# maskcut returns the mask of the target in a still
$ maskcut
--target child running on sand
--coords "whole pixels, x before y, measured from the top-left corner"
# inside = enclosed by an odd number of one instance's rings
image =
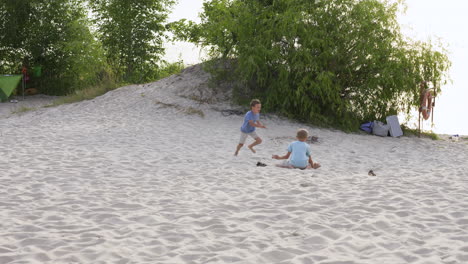
[[[261,103],[259,99],[254,99],[250,102],[251,110],[247,112],[244,118],[244,121],[240,129],[241,131],[241,136],[234,155],[237,156],[240,150],[243,146],[248,136],[251,136],[255,141],[251,144],[247,146],[253,153],[257,153],[256,152],[253,147],[257,145],[262,143],[262,139],[256,134],[255,129],[256,127],[263,128],[267,128],[259,120],[261,107]]]
[[[311,168],[317,169],[321,166],[319,163],[315,163],[312,161],[310,147],[306,142],[308,135],[308,131],[304,129],[298,129],[296,137],[299,140],[290,143],[287,150],[287,154],[283,156],[273,155],[272,156],[273,159],[289,159],[282,164],[276,166],[287,168],[298,168],[302,169]]]

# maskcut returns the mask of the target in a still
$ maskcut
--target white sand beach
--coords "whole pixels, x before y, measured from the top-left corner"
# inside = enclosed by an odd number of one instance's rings
[[[10,97],[10,100],[6,102],[0,103],[0,119],[9,117],[15,114],[23,113],[24,112],[38,109],[45,106],[50,105],[57,99],[60,97],[56,96],[49,96],[41,94],[26,96],[14,96]]]
[[[0,263],[181,263],[222,263],[257,264],[261,263],[340,264],[383,264],[387,263],[448,264],[468,263],[468,141],[435,140],[414,137],[386,138],[363,134],[351,134],[318,128],[268,115],[260,116],[268,128],[256,130],[263,140],[255,155],[244,147],[237,158],[233,156],[243,116],[221,114],[221,109],[238,109],[227,102],[230,93],[216,94],[206,86],[208,76],[196,66],[186,69],[183,73],[153,83],[123,87],[92,100],[0,117]],[[283,169],[273,166],[280,161],[270,159],[272,154],[285,154],[288,143],[292,141],[298,128],[307,128],[319,141],[311,144],[314,159],[323,166],[316,170]],[[265,163],[267,167],[256,167],[258,161]],[[371,169],[377,176],[368,176]]]

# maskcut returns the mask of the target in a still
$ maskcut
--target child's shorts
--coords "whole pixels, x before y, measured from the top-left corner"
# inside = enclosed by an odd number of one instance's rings
[[[309,163],[306,167],[298,167],[292,164],[289,160],[286,160],[282,162],[279,166],[279,167],[288,168],[292,168],[290,169],[297,168],[303,170],[309,168],[310,168],[310,167]]]
[[[258,136],[254,130],[253,132],[249,133],[247,133],[241,132],[240,141],[239,139],[239,144],[244,144],[248,136],[250,136],[254,139],[258,138]]]

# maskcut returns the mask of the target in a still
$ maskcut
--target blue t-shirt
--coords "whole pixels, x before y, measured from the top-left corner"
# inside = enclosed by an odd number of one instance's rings
[[[249,124],[249,120],[252,120],[254,123],[259,120],[260,114],[255,114],[251,111],[248,111],[245,116],[244,119],[243,125],[241,127],[241,131],[245,133],[250,133],[255,131],[255,127],[254,127]]]
[[[310,151],[310,147],[307,143],[299,141],[296,141],[291,143],[288,147],[287,151],[291,153],[289,161],[289,163],[295,167],[302,168],[303,168],[307,167],[308,163],[309,156],[311,155]]]

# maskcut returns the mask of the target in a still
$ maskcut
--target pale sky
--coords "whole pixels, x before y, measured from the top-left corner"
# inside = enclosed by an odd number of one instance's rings
[[[436,100],[436,106],[434,109],[434,120],[435,126],[433,130],[437,133],[452,134],[459,134],[468,135],[468,117],[464,112],[468,105],[467,98],[468,100],[468,36],[465,32],[468,25],[468,2],[463,0],[447,0],[443,1],[435,0],[406,0],[408,8],[406,14],[400,17],[400,24],[402,24],[403,33],[414,39],[426,41],[430,36],[433,39],[440,38],[441,42],[447,45],[449,53],[449,60],[453,63],[449,72],[452,82],[442,87],[442,93]],[[430,122],[425,122],[425,127],[430,127]]]
[[[399,19],[404,34],[416,40],[426,41],[430,39],[439,39],[445,45],[449,52],[449,56],[452,66],[449,72],[452,82],[442,87],[442,94],[437,97],[434,112],[434,126],[432,130],[437,133],[446,134],[459,134],[468,135],[468,114],[463,113],[468,110],[468,90],[468,34],[464,33],[468,25],[468,1],[462,0],[406,0],[407,8],[406,13],[401,15]],[[203,56],[199,49],[192,44],[180,42],[166,45],[166,59],[172,62],[182,59],[186,65],[192,65],[201,62]],[[184,18],[199,22],[198,14],[202,11],[203,0],[179,0],[168,20],[173,21]],[[431,129],[431,121],[424,121],[424,129]]]

